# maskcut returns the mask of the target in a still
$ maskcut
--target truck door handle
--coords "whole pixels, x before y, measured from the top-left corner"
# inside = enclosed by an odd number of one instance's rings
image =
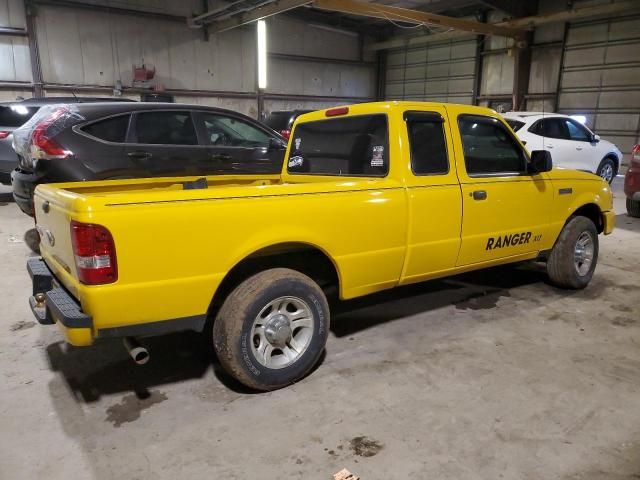
[[[131,158],[135,160],[141,160],[148,159],[152,157],[152,155],[150,152],[142,151],[132,151],[127,154],[129,158]]]
[[[471,194],[474,200],[485,200],[487,197],[487,192],[482,190],[477,190],[479,191],[475,191]]]

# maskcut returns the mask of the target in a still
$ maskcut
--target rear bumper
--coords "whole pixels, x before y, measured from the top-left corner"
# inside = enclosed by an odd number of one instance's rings
[[[616,216],[615,212],[613,211],[607,211],[603,213],[604,226],[603,233],[606,235],[611,234],[615,226]]]
[[[29,304],[34,315],[38,322],[44,325],[57,324],[68,343],[78,346],[87,346],[93,342],[93,322],[91,317],[83,312],[79,303],[64,289],[58,286],[50,269],[41,258],[32,258],[27,261],[27,270],[32,280],[33,294],[29,299]]]
[[[16,203],[23,212],[30,216],[34,216],[34,207],[33,200],[35,187],[39,183],[39,179],[37,175],[31,172],[26,172],[16,168],[11,174],[11,182],[13,189],[13,196]]]

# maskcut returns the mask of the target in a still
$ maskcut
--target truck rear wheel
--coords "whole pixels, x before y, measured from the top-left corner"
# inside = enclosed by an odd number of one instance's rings
[[[558,287],[570,289],[581,289],[586,287],[592,278],[597,263],[599,247],[597,229],[591,220],[582,216],[577,216],[570,219],[564,227],[553,248],[547,263],[547,270],[550,280]]]
[[[213,337],[214,346],[221,364],[228,373],[248,387],[259,390],[272,390],[286,386],[304,377],[317,362],[324,349],[328,335],[330,314],[326,297],[318,285],[306,275],[291,269],[277,268],[261,272],[247,279],[237,286],[225,300],[214,322]]]

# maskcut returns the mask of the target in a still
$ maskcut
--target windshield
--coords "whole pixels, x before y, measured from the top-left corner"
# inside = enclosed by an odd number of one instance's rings
[[[271,128],[277,131],[287,129],[291,126],[291,118],[293,117],[292,112],[284,111],[279,112],[271,112],[265,121],[265,124]]]
[[[512,129],[512,130],[516,132],[522,128],[525,124],[525,122],[520,121],[512,119],[505,119],[506,121]]]
[[[0,106],[0,126],[5,127],[20,127],[25,123],[41,108],[32,106],[29,107],[17,104],[15,105],[8,105]]]

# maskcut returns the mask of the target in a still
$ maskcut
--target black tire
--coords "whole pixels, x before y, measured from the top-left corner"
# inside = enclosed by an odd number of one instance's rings
[[[328,335],[330,318],[329,307],[324,293],[314,281],[305,275],[294,270],[282,268],[275,268],[258,273],[239,284],[225,300],[214,322],[213,331],[213,339],[215,350],[224,369],[241,383],[253,389],[266,391],[281,388],[302,379],[316,364],[324,350]],[[262,342],[266,340],[266,335],[260,339],[253,329],[255,320],[272,301],[284,297],[291,298],[304,303],[313,319],[313,325],[307,328],[307,346],[291,364],[277,368],[271,368],[265,365],[259,360],[254,341]],[[285,354],[276,346],[274,350],[276,357],[279,352]]]
[[[596,173],[598,176],[602,177],[610,184],[612,183],[616,176],[618,171],[617,164],[613,159],[609,157],[605,157],[601,162],[597,168]],[[611,172],[610,178],[603,177],[605,171]],[[607,168],[610,167],[610,170]]]
[[[566,224],[558,237],[547,262],[547,272],[552,283],[560,288],[575,289],[585,288],[589,283],[593,275],[597,263],[599,247],[597,230],[593,222],[588,218],[581,216],[577,216],[570,219]],[[589,236],[593,246],[593,253],[591,263],[587,271],[580,273],[574,258],[577,241],[584,234]]]
[[[640,201],[634,200],[630,198],[626,197],[626,208],[629,216],[636,217],[640,217]]]

